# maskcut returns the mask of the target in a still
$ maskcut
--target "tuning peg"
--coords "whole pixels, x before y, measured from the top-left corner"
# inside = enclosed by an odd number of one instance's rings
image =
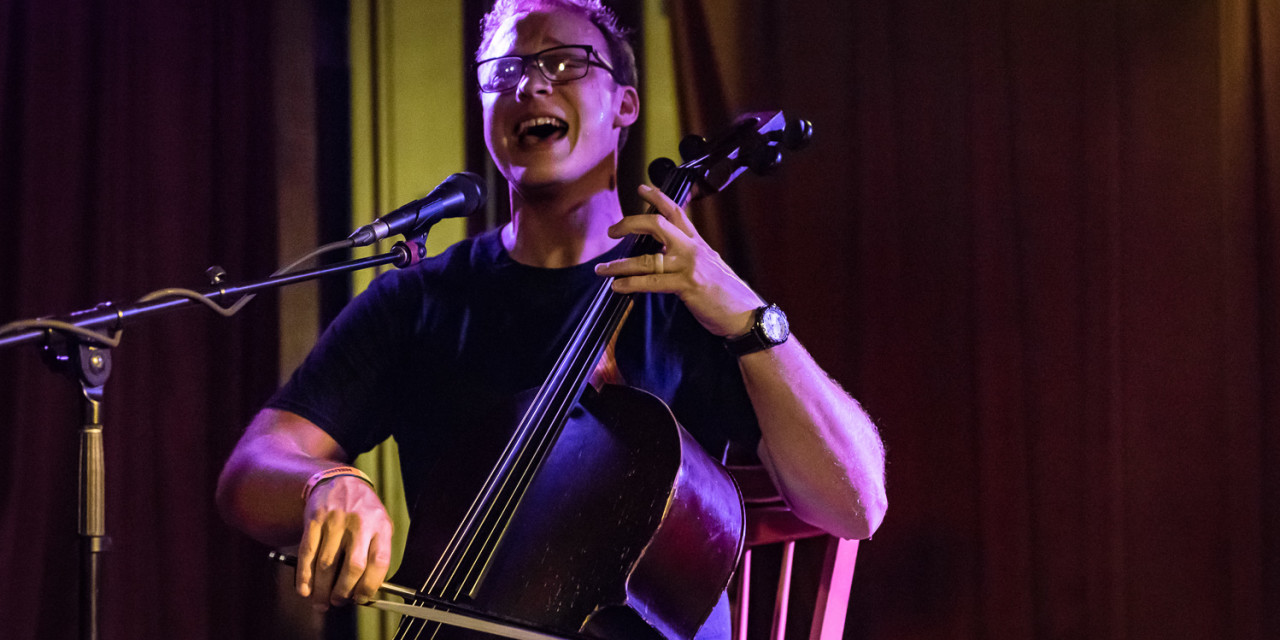
[[[776,147],[769,145],[763,145],[754,149],[748,154],[747,165],[752,171],[758,175],[767,175],[782,161],[782,154]]]
[[[705,138],[694,134],[691,134],[684,137],[679,144],[678,148],[682,159],[686,162],[700,158],[706,155],[707,151],[707,142]]]
[[[807,145],[811,139],[813,131],[812,122],[798,118],[792,118],[787,121],[782,142],[784,146],[791,150],[795,150],[800,149]]]
[[[659,157],[651,162],[648,167],[648,176],[651,183],[659,188],[663,188],[666,180],[671,171],[677,167],[676,163],[669,158]]]

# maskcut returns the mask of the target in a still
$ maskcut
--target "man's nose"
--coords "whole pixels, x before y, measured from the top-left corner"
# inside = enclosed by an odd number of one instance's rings
[[[551,82],[547,80],[543,73],[539,67],[537,61],[532,60],[525,64],[521,79],[517,86],[517,94],[529,96],[540,93],[550,93],[551,89]]]

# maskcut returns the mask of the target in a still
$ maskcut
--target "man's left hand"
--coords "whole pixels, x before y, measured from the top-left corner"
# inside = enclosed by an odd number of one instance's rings
[[[753,310],[764,304],[762,299],[732,271],[717,252],[711,248],[695,229],[685,211],[658,189],[642,184],[638,194],[659,213],[628,216],[608,229],[610,236],[620,238],[630,234],[648,234],[664,244],[663,252],[616,260],[596,266],[596,274],[615,277],[613,290],[620,293],[652,292],[677,294],[700,323],[713,334],[726,337],[747,334],[753,321]]]

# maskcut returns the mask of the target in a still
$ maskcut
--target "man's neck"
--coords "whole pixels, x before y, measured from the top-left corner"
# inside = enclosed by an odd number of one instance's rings
[[[560,268],[584,263],[604,253],[617,244],[618,239],[609,237],[607,229],[623,218],[617,192],[613,189],[599,189],[586,194],[576,194],[569,190],[539,193],[531,197],[519,193],[513,188],[510,193],[512,206],[512,220],[502,231],[503,244],[513,259],[523,264],[548,268]]]

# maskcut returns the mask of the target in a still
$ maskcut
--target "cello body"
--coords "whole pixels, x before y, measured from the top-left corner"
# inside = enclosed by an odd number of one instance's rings
[[[432,492],[416,505],[398,581],[432,593],[432,578],[453,584],[453,589],[436,595],[482,611],[498,612],[513,623],[558,633],[611,639],[690,639],[701,627],[727,586],[743,545],[743,512],[740,495],[731,477],[676,421],[663,401],[636,388],[607,385],[598,394],[590,387],[576,405],[505,529],[491,533],[498,538],[492,552],[465,578],[470,560],[442,567],[438,561],[450,542],[443,534],[464,515],[439,492]],[[448,481],[460,496],[478,490],[490,465],[501,453],[494,438],[478,428],[475,437],[462,436],[453,446],[463,449],[435,469],[433,482]],[[485,634],[407,619],[400,626],[426,626],[399,637],[488,638]],[[489,417],[501,424],[513,424],[530,400],[528,394]]]

